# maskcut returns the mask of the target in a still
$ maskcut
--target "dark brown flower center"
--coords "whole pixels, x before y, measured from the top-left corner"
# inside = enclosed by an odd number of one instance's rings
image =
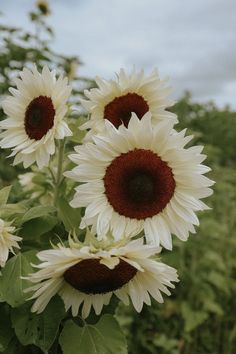
[[[24,122],[25,126],[25,130],[30,139],[40,140],[53,126],[54,122],[55,110],[52,101],[50,97],[43,96],[39,96],[31,101],[26,110],[25,115],[25,120]]]
[[[143,171],[136,171],[134,175],[130,176],[129,180],[127,184],[127,191],[130,198],[135,202],[140,203],[145,202],[149,202],[153,199],[154,191],[154,182],[151,176],[142,172]]]
[[[172,197],[175,189],[175,181],[170,167],[156,154],[150,150],[136,149],[122,154],[113,160],[111,164],[107,167],[104,179],[105,193],[109,202],[116,212],[126,217],[138,219],[143,219],[154,216],[163,210]]]
[[[100,259],[86,259],[81,261],[67,270],[64,274],[64,280],[68,283],[74,288],[84,293],[89,294],[100,294],[109,292],[114,291],[120,288],[131,280],[137,273],[137,269],[132,266],[123,260],[120,259],[119,263],[114,269],[110,269],[106,266],[100,263]]]
[[[104,111],[104,118],[107,119],[117,128],[123,123],[127,128],[132,112],[136,113],[136,114],[140,120],[145,113],[149,111],[149,107],[147,103],[143,97],[135,93],[127,93],[127,94],[116,98],[111,102],[106,105]]]

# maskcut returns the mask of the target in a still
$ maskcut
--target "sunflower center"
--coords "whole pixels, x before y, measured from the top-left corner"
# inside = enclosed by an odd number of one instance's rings
[[[117,213],[130,218],[139,219],[143,219],[154,216],[163,210],[173,196],[175,188],[175,182],[171,168],[155,153],[149,150],[140,149],[136,149],[122,154],[113,160],[111,164],[107,167],[104,179],[105,193],[110,204]]]
[[[139,203],[151,201],[153,197],[154,191],[154,181],[152,180],[152,176],[145,174],[141,171],[137,171],[133,177],[131,177],[127,184],[127,188],[129,196],[133,201]]]
[[[81,261],[67,270],[64,274],[64,280],[68,283],[74,288],[84,293],[89,294],[100,294],[109,292],[114,291],[120,288],[131,280],[137,273],[137,269],[132,266],[123,260],[120,259],[119,263],[114,269],[110,269],[106,266],[100,263],[98,259],[86,259]]]
[[[143,97],[135,93],[127,93],[127,94],[116,98],[105,106],[104,113],[104,118],[107,119],[117,128],[123,123],[127,128],[131,117],[132,112],[136,113],[136,114],[140,120],[145,113],[149,111],[149,107],[147,103]]]
[[[54,122],[55,110],[52,101],[50,97],[43,96],[39,96],[31,101],[26,110],[24,123],[25,125],[25,130],[30,139],[40,140],[53,126]]]

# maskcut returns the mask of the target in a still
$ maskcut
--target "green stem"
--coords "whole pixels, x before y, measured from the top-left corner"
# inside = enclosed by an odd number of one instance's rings
[[[55,186],[54,201],[56,207],[58,203],[58,202],[60,187],[62,180],[63,165],[63,161],[65,146],[65,139],[64,139],[59,142],[58,161],[57,168],[57,172],[55,178]]]

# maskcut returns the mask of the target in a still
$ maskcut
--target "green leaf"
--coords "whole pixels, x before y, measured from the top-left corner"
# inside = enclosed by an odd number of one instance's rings
[[[216,251],[209,250],[207,253],[207,259],[206,257],[208,264],[211,262],[213,263],[216,268],[222,271],[225,271],[227,268],[226,263],[225,265],[224,259],[222,255],[215,252]],[[217,226],[218,228],[218,225]]]
[[[190,332],[192,331],[203,323],[208,317],[208,313],[204,311],[196,311],[191,308],[188,303],[183,303],[181,307],[181,309],[182,315],[185,321],[185,330],[186,332]]]
[[[22,346],[19,342],[16,337],[13,337],[13,338],[6,349],[1,353],[6,354],[29,354],[29,353],[26,348],[22,347]]]
[[[223,316],[224,315],[224,311],[222,307],[217,303],[210,299],[206,298],[204,301],[204,309],[208,311],[209,312],[211,312],[219,316]]]
[[[12,321],[15,332],[18,338],[22,345],[26,345],[33,344],[40,348],[43,352],[47,352],[52,345],[57,335],[59,328],[61,322],[65,315],[64,305],[62,301],[59,297],[54,297],[50,302],[42,314],[36,314],[32,313],[30,309],[33,303],[27,303],[17,308],[12,310]]]
[[[47,216],[47,215],[56,211],[56,208],[52,206],[37,206],[32,208],[26,212],[22,219],[22,223],[24,223],[30,220],[43,216]]]
[[[58,223],[58,219],[55,217],[49,215],[47,216],[41,216],[43,217],[33,219],[26,222],[25,222],[20,231],[20,236],[21,236],[25,239],[35,239],[53,229],[56,224]]]
[[[231,342],[235,341],[236,337],[236,323],[230,332],[229,337],[229,342]]]
[[[68,138],[71,142],[78,144],[80,144],[81,143],[83,139],[86,134],[86,130],[80,130],[80,126],[86,122],[88,120],[84,117],[79,117],[75,120],[70,122],[69,126],[72,131],[73,131],[73,135]]]
[[[11,322],[9,314],[9,308],[7,308],[3,303],[0,307],[0,352],[3,352],[8,346],[14,334],[14,333],[11,327]]]
[[[32,267],[30,263],[34,257],[34,252],[30,251],[25,253],[20,253],[9,260],[6,265],[2,270],[2,275],[0,278],[0,287],[1,299],[6,302],[13,307],[16,307],[24,303],[29,296],[29,294],[24,293],[24,289],[32,285],[30,282],[21,278],[22,276],[26,276],[33,271]]]
[[[104,315],[99,321],[96,325],[91,325],[85,324],[83,328],[78,326],[71,320],[67,321],[63,330],[60,337],[59,341],[64,354],[86,354],[84,353],[93,354],[128,354],[127,345],[125,337],[120,328],[117,321],[110,315]]]
[[[7,219],[10,218],[15,218],[18,214],[22,214],[26,212],[27,211],[27,207],[23,204],[19,203],[17,204],[8,204],[5,206],[1,207],[0,212],[0,217]]]
[[[220,290],[226,293],[229,293],[229,285],[227,281],[227,278],[222,274],[213,270],[214,271],[210,271],[207,275],[207,281],[216,287]]]
[[[59,203],[59,216],[63,223],[65,227],[68,232],[72,231],[79,227],[80,221],[81,219],[80,212],[78,209],[72,208],[69,204],[64,198],[60,198]]]
[[[9,194],[11,190],[12,186],[8,186],[3,188],[0,190],[0,206],[6,205],[8,200]]]
[[[157,347],[162,348],[166,350],[166,352],[171,353],[175,352],[175,353],[179,352],[180,351],[176,351],[174,350],[178,350],[178,340],[169,338],[169,335],[166,335],[162,333],[159,333],[155,335],[153,339],[153,342]]]

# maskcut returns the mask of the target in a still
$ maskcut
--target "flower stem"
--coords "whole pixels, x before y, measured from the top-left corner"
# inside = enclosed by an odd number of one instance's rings
[[[65,139],[59,141],[58,161],[57,168],[57,172],[55,178],[55,186],[54,201],[56,207],[58,203],[58,202],[60,187],[62,180],[63,165],[63,161],[65,146]]]

